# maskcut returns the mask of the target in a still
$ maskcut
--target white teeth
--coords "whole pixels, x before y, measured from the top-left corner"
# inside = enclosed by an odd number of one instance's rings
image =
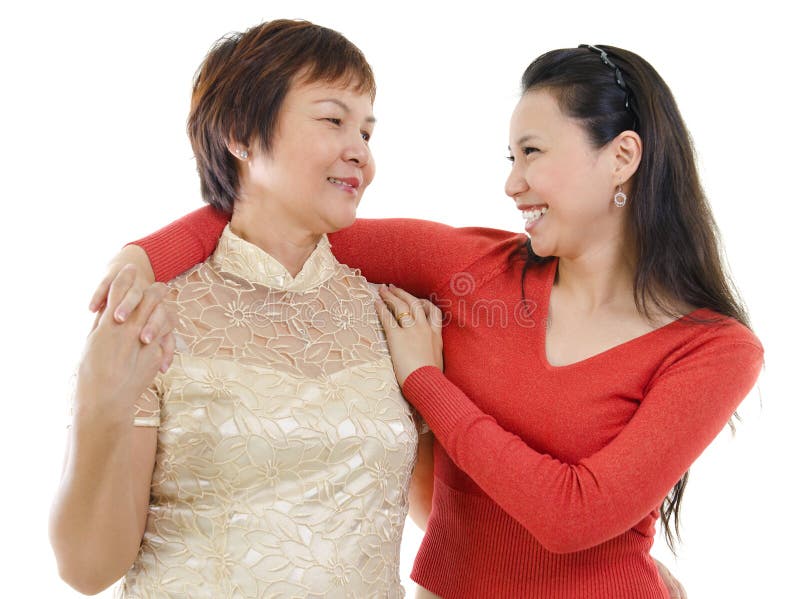
[[[538,220],[547,213],[548,209],[546,206],[540,209],[532,210],[526,210],[522,211],[523,218],[527,225]]]
[[[332,183],[337,184],[345,185],[349,187],[354,187],[348,183],[332,177],[328,177],[327,180]]]

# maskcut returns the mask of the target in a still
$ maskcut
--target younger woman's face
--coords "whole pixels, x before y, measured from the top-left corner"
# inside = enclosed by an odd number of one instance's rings
[[[522,96],[511,117],[509,150],[512,167],[504,189],[522,212],[525,229],[530,236],[532,246],[537,255],[576,258],[621,235],[621,214],[612,201],[615,190],[613,149],[606,147],[598,149],[593,146],[579,121],[563,114],[553,94],[544,89],[527,92]]]
[[[251,148],[251,156],[240,177],[243,198],[251,196],[264,199],[270,206],[270,211],[287,224],[315,233],[329,233],[354,224],[357,207],[366,188],[374,177],[375,167],[368,143],[374,127],[371,97],[352,86],[326,82],[305,83],[301,81],[292,84],[283,102],[269,153],[258,147]]]

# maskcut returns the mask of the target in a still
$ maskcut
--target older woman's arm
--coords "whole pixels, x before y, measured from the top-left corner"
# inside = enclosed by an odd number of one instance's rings
[[[112,314],[130,285],[131,269],[127,268],[111,282],[107,309],[102,312],[88,339],[84,355],[78,371],[72,420],[62,476],[50,516],[50,539],[62,578],[81,593],[94,594],[107,587],[123,575],[133,562],[138,551],[145,525],[156,446],[156,428],[133,426],[134,415],[145,400],[152,411],[157,412],[158,398],[151,392],[149,396],[143,393],[163,365],[163,351],[158,339],[142,344],[140,333],[145,321],[162,302],[166,288],[162,285],[147,287],[141,301],[123,325],[115,321]],[[159,340],[170,347],[171,341]]]

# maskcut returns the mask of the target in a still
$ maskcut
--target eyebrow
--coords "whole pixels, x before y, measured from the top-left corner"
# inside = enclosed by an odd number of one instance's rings
[[[524,135],[517,140],[516,145],[520,146],[534,139],[540,139],[539,135],[533,134],[526,134],[528,135]]]
[[[324,98],[314,102],[315,104],[328,102],[333,103],[342,108],[348,115],[351,111],[348,105],[340,100],[333,98]],[[368,123],[373,124],[376,122],[376,118],[372,115],[370,115],[365,119]]]

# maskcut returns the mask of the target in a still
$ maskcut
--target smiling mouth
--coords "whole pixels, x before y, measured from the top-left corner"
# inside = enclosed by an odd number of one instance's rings
[[[537,221],[543,217],[548,211],[548,207],[545,205],[540,208],[534,209],[527,209],[522,211],[522,216],[525,222],[526,227],[527,226]]]
[[[340,185],[349,188],[353,190],[357,190],[360,186],[360,182],[354,178],[349,178],[341,179],[333,177],[328,177],[327,180],[332,183],[336,185]]]

